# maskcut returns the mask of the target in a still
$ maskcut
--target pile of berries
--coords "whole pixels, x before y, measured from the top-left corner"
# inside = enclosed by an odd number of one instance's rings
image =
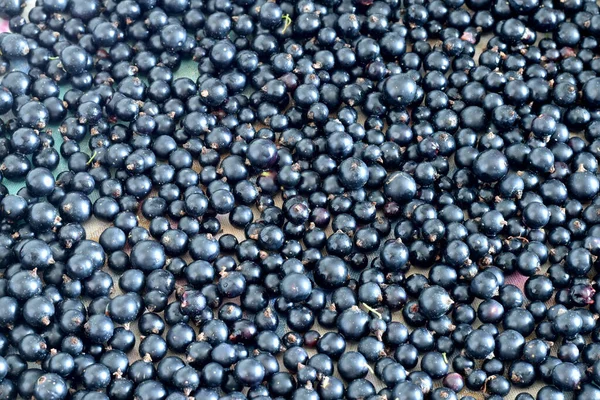
[[[600,222],[598,165],[600,153],[600,4],[592,0],[38,0],[28,9],[22,0],[0,0],[0,16],[8,20],[10,32],[0,35],[0,400],[189,400],[426,400],[529,400],[600,400]],[[107,225],[94,241],[85,230],[98,219]],[[237,234],[222,232],[224,222]]]

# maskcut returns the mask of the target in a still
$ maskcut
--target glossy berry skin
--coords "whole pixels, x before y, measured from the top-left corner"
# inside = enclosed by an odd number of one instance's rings
[[[132,251],[130,258],[133,267],[140,269],[144,271],[149,271],[161,268],[166,263],[166,258],[163,247],[157,242],[148,240],[137,242]]]
[[[235,370],[235,374],[237,378],[244,386],[253,387],[259,384],[263,379],[265,375],[265,371],[264,367],[261,363],[254,359],[250,358],[241,361],[236,365]]]
[[[68,391],[66,383],[59,375],[50,373],[42,375],[36,381],[33,392],[33,397],[36,399],[63,399],[67,397]]]
[[[312,289],[312,285],[309,279],[305,275],[296,273],[293,273],[286,276],[281,282],[280,286],[280,290],[282,295],[287,301],[294,302],[299,302],[305,300],[310,296]]]
[[[416,99],[417,84],[409,76],[400,74],[399,75],[395,75],[387,79],[384,84],[384,94],[390,105],[397,106],[406,106],[412,103]]]
[[[409,201],[413,199],[416,193],[416,184],[413,178],[407,174],[402,172],[398,172],[389,176],[384,185],[384,193],[394,201],[401,204]]]
[[[579,384],[581,378],[581,374],[575,365],[571,363],[566,362],[557,365],[552,372],[552,382],[560,389],[566,391],[571,391],[577,388]]]
[[[95,315],[90,317],[84,326],[85,333],[92,342],[97,343],[104,343],[108,341],[112,336],[114,332],[114,325],[112,321],[107,317],[102,315]]]
[[[419,296],[419,311],[424,314],[427,318],[436,319],[448,312],[453,302],[447,292],[442,288],[438,286],[433,286],[423,290]]]
[[[72,45],[64,48],[61,54],[60,58],[66,72],[73,75],[78,75],[84,72],[86,68],[87,59],[88,55],[86,53],[82,48],[78,46]]]
[[[496,150],[487,150],[483,152],[475,159],[473,164],[474,172],[477,178],[485,182],[494,182],[499,180],[505,176],[508,171],[508,162],[505,156],[500,152]]]
[[[519,400],[600,399],[598,304],[596,259],[600,254],[600,181],[597,175],[600,148],[599,7],[594,1],[570,0],[317,1],[59,0],[0,0],[0,15],[9,31],[0,36],[0,398],[185,400],[189,399],[398,400],[504,398],[517,388]]]
[[[258,138],[249,143],[248,149],[246,153],[246,156],[252,167],[262,170],[263,169],[267,169],[273,166],[277,160],[277,149],[273,142],[266,139]]]
[[[339,174],[341,183],[348,189],[353,190],[363,187],[369,181],[369,174],[367,166],[362,160],[354,158],[348,158],[341,163],[339,167]]]
[[[44,168],[35,168],[28,173],[26,179],[26,183],[28,191],[33,195],[39,197],[43,197],[49,195],[52,191],[54,189],[55,181],[54,177],[48,169]]]
[[[475,359],[480,359],[485,358],[493,352],[495,348],[495,342],[493,336],[487,332],[477,329],[479,330],[475,330],[468,335],[466,339],[465,346],[466,354],[470,356]]]

